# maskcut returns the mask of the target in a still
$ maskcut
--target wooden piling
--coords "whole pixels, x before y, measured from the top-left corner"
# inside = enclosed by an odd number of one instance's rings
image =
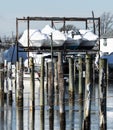
[[[59,107],[60,111],[59,109],[60,115],[60,130],[65,130],[66,129],[65,122],[65,88],[64,84],[63,69],[63,64],[62,55],[59,51],[58,56],[58,78],[59,92]]]
[[[80,116],[79,120],[80,118],[79,123],[79,129],[82,130],[83,114],[83,61],[82,57],[78,57],[78,88],[79,102],[79,118]]]
[[[35,107],[35,83],[34,70],[34,63],[33,58],[30,58],[29,64],[30,68],[30,93],[31,91],[30,96],[30,110],[33,111],[34,111]]]
[[[54,79],[54,85],[55,99],[55,103],[54,101],[55,106],[58,106],[58,100],[59,94],[58,96],[59,91],[58,86],[58,70],[57,66],[58,68],[57,64],[57,60],[54,65],[55,74]]]
[[[7,74],[7,62],[8,61],[4,60],[4,99],[6,100],[7,99],[8,87]]]
[[[91,59],[91,55],[87,54],[86,55],[86,60],[85,58],[86,62],[85,60],[86,64],[86,68],[85,81],[85,91],[84,106],[84,115],[83,126],[83,130],[90,130],[90,124],[91,126],[90,117],[91,105],[91,101],[92,87],[92,66]]]
[[[107,60],[105,59],[100,59],[99,62],[99,110],[100,120],[99,127],[100,125],[100,130],[106,130],[107,128],[107,115],[106,108],[107,94],[107,84],[108,86],[107,81]]]
[[[47,65],[49,65],[48,68],[48,79],[49,77],[48,82],[48,88],[49,90],[48,97],[49,105],[48,103],[49,107],[49,129],[52,130],[54,129],[54,77],[53,66],[53,62],[51,62]]]
[[[74,70],[73,59],[71,58],[69,58],[69,119],[70,125],[69,123],[70,127],[70,130],[73,130],[74,126],[73,128],[74,120],[74,112],[73,114],[74,110],[73,112],[74,106]]]
[[[0,66],[0,109],[1,107],[0,112],[0,124],[1,122],[0,126],[0,130],[4,130],[4,125],[3,127],[4,121],[4,76],[3,65],[5,64],[1,63]]]
[[[8,94],[7,92],[8,96],[8,100],[11,105],[12,103],[13,98],[12,93],[12,78],[11,80],[12,67],[11,62],[8,62],[7,74],[8,88]]]
[[[45,124],[44,119],[44,57],[42,57],[41,60],[41,66],[40,79],[40,130],[45,130],[45,126],[44,128]]]
[[[17,71],[16,78],[17,78],[16,83],[17,84],[16,87],[17,88],[16,91],[16,99],[17,103],[19,106],[23,106],[23,91],[24,87],[23,82],[23,69],[24,71],[23,66],[23,59],[21,58],[20,57],[19,62],[16,63],[16,73]]]
[[[69,58],[69,100],[74,100],[74,70],[73,72],[74,68],[73,63],[73,59],[71,58]]]
[[[4,72],[3,67],[4,69],[4,64],[2,63],[0,63],[0,100],[4,100]]]
[[[46,100],[45,104],[48,105],[48,62],[46,62],[45,71],[46,82],[45,87],[45,94],[46,92],[45,98],[45,102]]]
[[[24,115],[23,108],[22,106],[17,106],[16,111],[16,122],[17,120],[16,124],[17,122],[16,128],[17,126],[17,130],[24,130],[24,120],[23,113]]]
[[[78,75],[79,73],[78,80],[79,80],[78,83],[78,87],[79,99],[82,100],[83,100],[83,65],[82,61],[83,63],[82,57],[79,57],[78,60]]]
[[[77,89],[76,87],[77,75],[77,70],[76,65],[76,61],[74,59],[74,89],[75,93]]]
[[[29,61],[30,73],[30,105],[29,118],[29,124],[30,130],[34,130],[34,122],[35,114],[34,116],[35,112],[35,82],[34,69],[34,62],[32,56]]]

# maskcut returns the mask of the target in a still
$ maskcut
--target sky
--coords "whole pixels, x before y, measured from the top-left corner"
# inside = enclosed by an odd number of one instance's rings
[[[113,14],[113,0],[1,0],[0,7],[0,37],[9,36],[15,35],[16,33],[16,18],[21,18],[29,16],[36,17],[91,17],[92,15],[92,10],[94,13],[95,17],[99,17],[105,12],[111,12],[109,13]]]

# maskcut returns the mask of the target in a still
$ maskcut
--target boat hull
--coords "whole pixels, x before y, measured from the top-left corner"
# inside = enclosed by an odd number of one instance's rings
[[[95,46],[96,42],[97,41],[91,41],[83,40],[80,44],[78,48],[79,49],[89,50],[93,48]]]
[[[82,39],[77,39],[79,40],[70,39],[72,40],[66,40],[64,43],[64,48],[69,49],[77,49],[82,41]]]

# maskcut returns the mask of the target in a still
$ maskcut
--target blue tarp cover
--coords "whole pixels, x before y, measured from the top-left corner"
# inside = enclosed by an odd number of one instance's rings
[[[17,60],[17,47],[18,46],[15,45],[11,46],[7,51],[6,49],[3,53],[3,59],[9,61],[7,62],[15,63]],[[21,47],[18,47],[18,58],[22,57],[23,59],[23,61],[27,59],[27,53],[25,52],[21,52],[19,51],[23,51],[25,50]]]

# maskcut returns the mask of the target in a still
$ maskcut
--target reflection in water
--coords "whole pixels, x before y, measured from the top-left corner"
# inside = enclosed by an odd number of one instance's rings
[[[15,102],[15,100],[13,100],[12,105],[9,104],[1,99],[0,100],[0,130],[38,130],[36,129],[40,130],[42,129],[49,130],[49,107],[47,104],[41,111],[39,104],[39,89],[37,89],[35,99],[36,104],[34,112],[29,110],[29,92],[26,92],[25,94],[23,107],[21,106],[17,106]],[[82,123],[83,117],[83,102],[78,102],[78,95],[76,92],[76,100],[73,102],[68,102],[67,98],[65,102],[65,106],[66,122],[66,130],[81,130]],[[99,126],[98,105],[98,85],[95,85],[95,91],[92,95],[91,117],[91,130],[99,130]],[[109,130],[113,129],[113,125],[112,127],[113,121],[113,101],[112,103],[113,97],[113,85],[111,84],[110,83],[108,89],[107,108],[107,130]],[[54,108],[54,130],[59,130],[60,128],[60,121],[59,110],[59,106],[55,105]]]
[[[17,130],[24,130],[23,125],[23,106],[17,106],[16,109],[16,117],[17,125],[16,126]]]

